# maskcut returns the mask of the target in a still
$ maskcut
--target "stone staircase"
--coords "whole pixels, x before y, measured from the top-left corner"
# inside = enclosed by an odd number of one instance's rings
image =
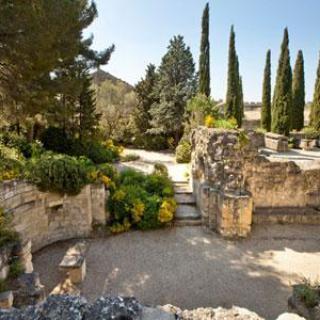
[[[174,182],[175,194],[175,198],[177,202],[178,206],[175,216],[175,220],[174,225],[177,226],[197,226],[201,225],[201,216],[196,204],[195,198],[191,189],[188,182],[183,181],[181,182]]]

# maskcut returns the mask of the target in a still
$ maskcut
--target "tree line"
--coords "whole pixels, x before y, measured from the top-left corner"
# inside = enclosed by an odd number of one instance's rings
[[[0,81],[1,113],[0,121],[10,129],[19,132],[26,131],[31,140],[36,136],[37,124],[59,127],[68,134],[84,139],[92,136],[98,124],[100,115],[96,112],[95,103],[95,93],[92,89],[90,71],[108,63],[114,49],[113,45],[100,52],[96,52],[91,48],[93,37],[85,38],[83,32],[94,20],[97,16],[97,9],[95,3],[88,0],[32,0],[28,1],[0,0]]]

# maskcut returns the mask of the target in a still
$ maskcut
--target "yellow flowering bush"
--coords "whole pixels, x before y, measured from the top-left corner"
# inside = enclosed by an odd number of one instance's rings
[[[128,219],[126,217],[123,222],[123,224],[117,223],[113,224],[110,229],[112,233],[117,234],[129,231],[131,227],[131,225]]]
[[[209,115],[208,114],[205,118],[205,126],[208,128],[214,128],[215,124],[215,120],[213,116]]]
[[[141,220],[143,216],[145,208],[145,206],[140,200],[136,200],[134,204],[132,209],[131,210],[132,218],[135,223],[139,223]]]
[[[124,199],[126,195],[124,191],[122,190],[117,190],[114,194],[112,198],[114,199],[112,200],[119,201],[120,201]]]
[[[159,210],[158,216],[158,220],[162,223],[167,223],[173,220],[174,214],[176,210],[177,206],[176,201],[172,198],[168,198],[163,201]]]

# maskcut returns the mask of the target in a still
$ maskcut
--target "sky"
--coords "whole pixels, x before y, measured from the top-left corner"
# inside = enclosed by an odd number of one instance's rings
[[[305,61],[306,93],[308,102],[312,99],[320,46],[320,22],[319,18],[320,6],[320,0],[209,0],[210,6],[211,78],[212,93],[215,100],[225,99],[227,76],[228,44],[231,24],[235,25],[236,45],[240,63],[240,71],[243,78],[244,94],[245,102],[261,101],[263,73],[266,51],[271,48],[272,54],[272,77],[274,82],[283,34],[283,30],[287,26],[289,30],[291,62],[293,68],[298,49],[303,49]],[[100,51],[113,43],[117,47],[108,65],[102,68],[114,75],[134,85],[144,76],[146,67],[150,62],[159,66],[162,57],[166,52],[169,41],[174,35],[180,34],[184,36],[186,44],[191,48],[196,65],[198,65],[201,29],[201,16],[207,0],[96,0],[99,16],[86,31],[86,35],[93,34],[94,38],[94,48]]]

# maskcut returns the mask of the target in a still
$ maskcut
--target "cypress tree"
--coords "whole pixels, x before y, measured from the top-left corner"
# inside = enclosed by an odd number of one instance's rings
[[[304,118],[305,96],[305,88],[304,65],[304,61],[303,54],[301,50],[299,50],[296,61],[294,71],[293,77],[292,94],[292,112],[291,125],[291,129],[297,130],[301,130],[304,126]]]
[[[241,100],[239,66],[239,62],[236,50],[235,43],[235,36],[234,27],[232,26],[231,28],[229,46],[228,75],[227,94],[226,99],[225,114],[226,118],[235,118],[238,123],[239,128],[242,123],[242,116],[243,112],[241,109]]]
[[[311,126],[317,130],[320,130],[320,57],[317,71],[317,75],[316,79],[314,95],[312,104],[311,108],[310,119],[310,126]]]
[[[292,73],[290,63],[289,40],[288,30],[289,29],[285,28],[281,51],[277,73],[275,90],[274,93],[272,108],[272,121],[271,130],[276,133],[283,134],[288,136],[289,134],[291,123],[292,101]]]
[[[267,52],[266,58],[266,62],[264,71],[263,90],[262,102],[261,117],[261,127],[267,131],[269,132],[271,129],[271,52],[269,49]]]
[[[238,121],[239,127],[241,127],[243,122],[244,114],[244,106],[243,89],[243,83],[241,75],[239,78],[239,95],[240,109]]]
[[[207,3],[203,13],[202,22],[202,27],[201,46],[200,50],[199,73],[199,93],[203,94],[209,97],[211,92],[210,87],[210,53],[209,30],[209,3]]]

